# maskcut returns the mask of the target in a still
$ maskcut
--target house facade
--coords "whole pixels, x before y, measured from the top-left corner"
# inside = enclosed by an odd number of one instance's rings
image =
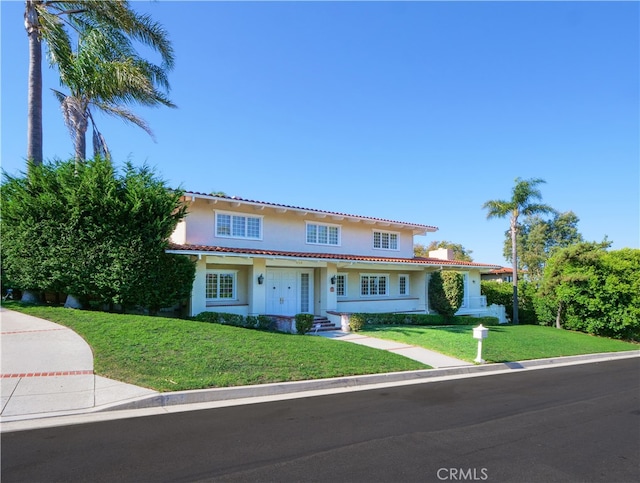
[[[490,271],[487,273],[483,273],[481,277],[482,280],[490,281],[505,282],[511,283],[513,280],[513,269],[506,267],[501,267]]]
[[[491,265],[451,260],[451,253],[445,250],[430,253],[430,258],[415,258],[413,250],[413,236],[436,232],[437,228],[432,226],[325,211],[230,197],[187,192],[183,201],[188,204],[188,214],[172,234],[169,253],[191,256],[196,262],[196,272],[189,309],[190,316],[209,311],[290,318],[299,313],[310,313],[327,319],[337,327],[344,325],[345,315],[355,312],[389,312],[430,313],[427,290],[430,274],[437,270],[455,270],[463,275],[465,283],[464,301],[458,315],[487,315],[486,299],[480,293],[480,275],[498,267]]]

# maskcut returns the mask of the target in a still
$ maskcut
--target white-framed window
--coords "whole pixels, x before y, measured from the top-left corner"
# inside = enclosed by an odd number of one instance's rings
[[[399,275],[398,284],[398,292],[400,296],[404,296],[409,295],[409,275],[405,274],[401,274]]]
[[[330,245],[335,246],[340,246],[340,226],[338,225],[313,223],[307,222],[306,225],[306,242],[309,244]]]
[[[339,297],[347,297],[347,274],[343,273],[338,273],[336,276],[336,295]]]
[[[375,231],[373,233],[373,248],[377,249],[398,250],[399,248],[399,235],[397,232]]]
[[[219,237],[235,238],[262,239],[262,217],[217,211],[215,217],[215,234]]]
[[[206,299],[212,301],[235,300],[237,299],[237,271],[221,270],[219,271],[208,271],[206,274]]]
[[[384,296],[388,295],[389,279],[389,275],[385,274],[360,274],[360,286],[361,296]]]

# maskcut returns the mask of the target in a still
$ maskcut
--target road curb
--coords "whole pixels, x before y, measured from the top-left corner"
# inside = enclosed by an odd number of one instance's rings
[[[398,383],[411,381],[418,382],[441,377],[452,376],[481,374],[564,365],[606,361],[636,357],[640,357],[640,350],[623,352],[591,354],[512,362],[411,371],[332,378],[234,387],[183,391],[156,394],[94,408],[93,412],[150,408],[202,403],[230,400],[293,394],[303,392],[363,387],[381,384]]]

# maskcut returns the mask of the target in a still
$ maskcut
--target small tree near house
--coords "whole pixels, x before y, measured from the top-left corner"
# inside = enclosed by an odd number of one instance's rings
[[[462,275],[456,272],[446,271],[439,271],[431,274],[428,287],[429,304],[431,308],[441,315],[448,317],[452,317],[459,309],[462,303],[464,294],[464,280]]]

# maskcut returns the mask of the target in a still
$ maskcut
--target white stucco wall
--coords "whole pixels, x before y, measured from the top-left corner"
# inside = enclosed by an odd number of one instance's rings
[[[186,224],[185,220],[181,220],[177,225],[174,231],[170,237],[170,241],[177,244],[186,244]]]
[[[272,208],[258,209],[251,206],[242,205],[235,207],[231,202],[221,201],[214,204],[205,199],[197,199],[189,205],[188,214],[185,220],[185,226],[181,226],[172,237],[175,242],[197,245],[210,245],[243,248],[254,248],[285,251],[332,253],[341,254],[356,254],[374,256],[408,258],[413,257],[413,233],[411,229],[398,230],[390,226],[382,226],[365,222],[355,222],[339,217],[330,215],[319,217],[312,213],[305,215],[291,210],[280,212]],[[256,240],[221,237],[215,236],[215,211],[244,214],[250,216],[262,217],[262,240]],[[334,225],[340,227],[340,244],[336,246],[306,243],[306,223]],[[393,232],[398,234],[398,250],[382,249],[373,248],[373,231]]]

